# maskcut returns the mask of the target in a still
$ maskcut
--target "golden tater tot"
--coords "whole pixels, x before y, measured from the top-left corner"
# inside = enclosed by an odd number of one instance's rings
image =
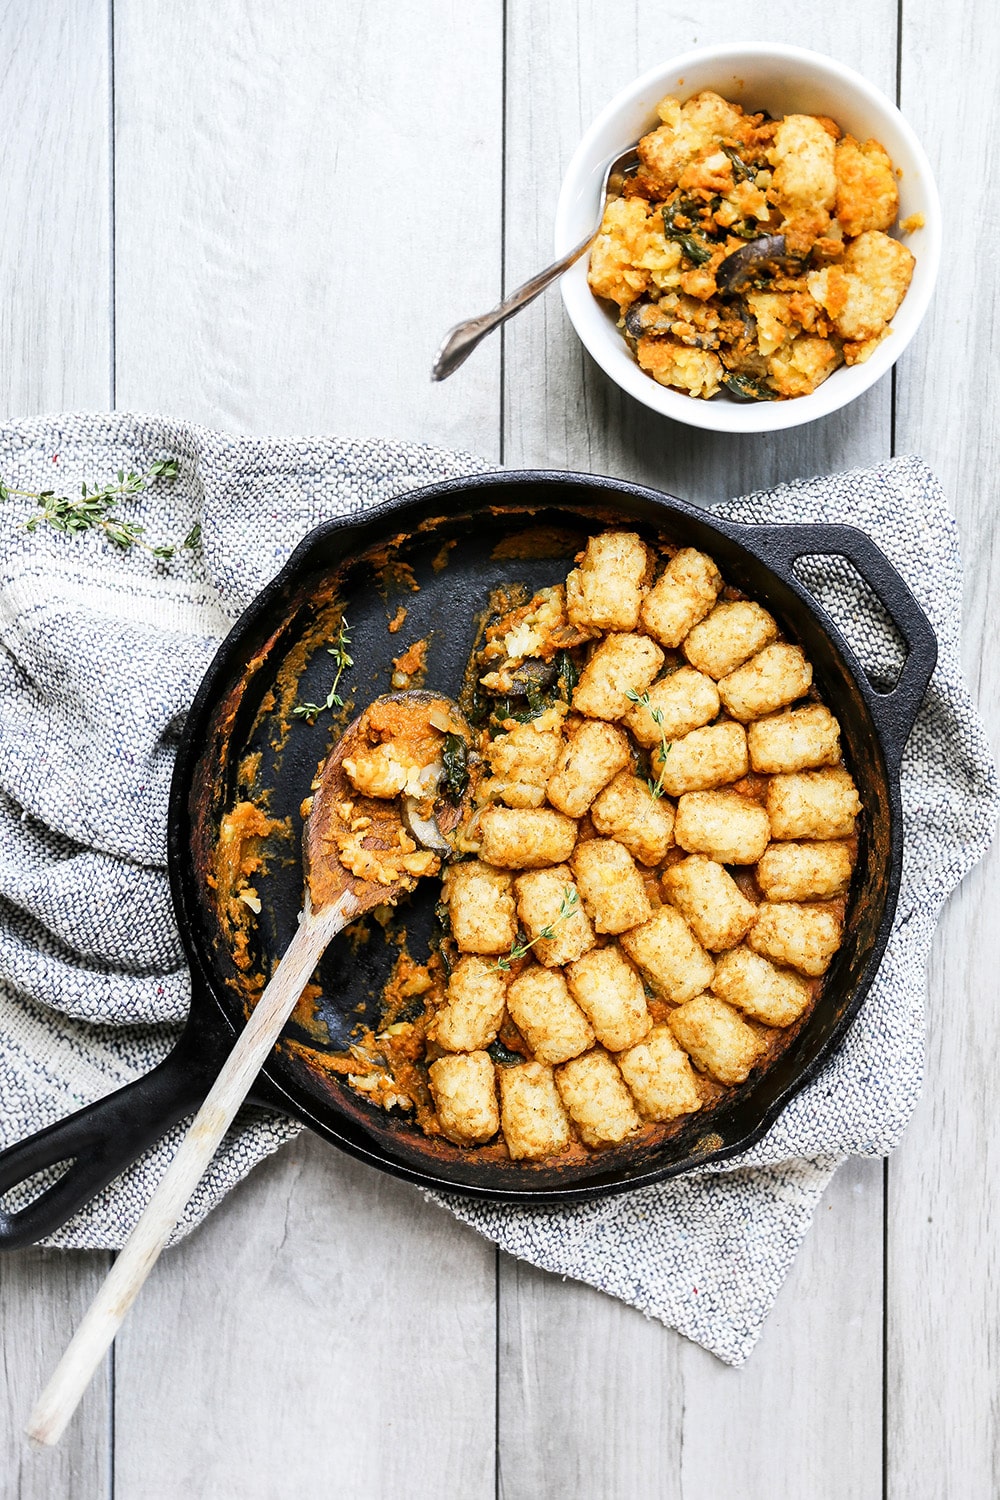
[[[760,1039],[732,1007],[712,994],[701,994],[684,1003],[670,1014],[667,1023],[677,1040],[696,1066],[722,1084],[733,1085],[744,1082],[764,1047]]]
[[[605,630],[632,631],[638,624],[643,582],[650,570],[650,556],[647,547],[636,533],[610,531],[591,536],[579,566],[568,574],[566,582],[566,605],[568,617],[573,624]]]
[[[645,597],[641,606],[642,623],[647,631],[664,646],[676,649],[690,629],[702,619],[714,605],[722,585],[721,576],[712,559],[693,548],[683,548],[676,553],[653,588]]]

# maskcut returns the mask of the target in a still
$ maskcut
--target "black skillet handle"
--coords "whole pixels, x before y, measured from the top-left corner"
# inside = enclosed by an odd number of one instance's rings
[[[60,1178],[24,1208],[11,1212],[0,1208],[0,1250],[15,1250],[34,1243],[60,1227],[180,1119],[196,1109],[209,1090],[233,1039],[218,1038],[193,1007],[187,1026],[172,1051],[155,1069],[107,1096],[0,1153],[0,1197],[41,1170],[65,1162],[67,1167]]]
[[[849,561],[872,589],[888,613],[904,641],[907,655],[895,687],[887,694],[872,690],[871,706],[888,758],[897,767],[937,662],[937,641],[929,621],[905,581],[868,535],[855,527],[835,524],[767,525],[755,529],[755,545],[764,547],[767,562],[786,579],[793,580],[793,565],[801,557],[815,555],[841,556]]]

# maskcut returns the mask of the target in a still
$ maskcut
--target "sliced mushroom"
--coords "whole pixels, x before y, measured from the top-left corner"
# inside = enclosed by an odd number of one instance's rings
[[[665,314],[656,303],[641,300],[632,304],[628,309],[625,316],[625,325],[627,333],[636,339],[647,336],[662,337],[670,335],[672,319]]]
[[[550,689],[556,681],[558,670],[556,661],[546,661],[536,658],[528,658],[510,674],[510,685],[508,692],[510,696],[525,697],[532,697]]]
[[[722,293],[738,293],[743,291],[755,276],[786,270],[799,263],[787,253],[786,237],[780,234],[763,236],[741,246],[723,259],[716,271],[716,285]]]

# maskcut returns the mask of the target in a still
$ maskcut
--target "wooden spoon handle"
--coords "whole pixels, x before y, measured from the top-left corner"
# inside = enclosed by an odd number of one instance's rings
[[[294,937],[154,1193],[84,1317],[30,1417],[26,1431],[35,1442],[51,1446],[59,1440],[92,1377],[257,1076],[330,940],[355,916],[356,902],[348,892],[339,900],[315,913],[306,910]]]

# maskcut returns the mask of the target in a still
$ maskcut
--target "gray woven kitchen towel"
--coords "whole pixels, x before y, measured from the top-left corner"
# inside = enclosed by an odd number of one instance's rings
[[[0,1141],[17,1141],[144,1071],[165,1055],[190,994],[164,873],[165,814],[173,740],[218,639],[310,527],[325,517],[355,512],[410,487],[486,467],[473,458],[412,446],[327,440],[254,440],[156,419],[113,414],[26,421],[0,428],[0,476],[12,489],[68,494],[168,455],[179,460],[180,477],[121,504],[152,545],[180,540],[200,521],[203,542],[165,566],[143,551],[119,552],[99,530],[71,536],[24,527],[32,502],[15,494],[0,505]],[[752,1151],[727,1166],[602,1202],[554,1209],[505,1208],[440,1198],[455,1214],[517,1256],[604,1289],[682,1331],[733,1364],[748,1354],[833,1170],[846,1155],[883,1155],[896,1145],[921,1088],[924,964],[942,901],[989,844],[997,807],[996,771],[958,664],[961,583],[957,531],[935,480],[918,458],[906,458],[866,470],[787,485],[719,507],[746,520],[849,521],[870,533],[910,583],[939,635],[940,662],[903,762],[906,860],[897,919],[881,973],[845,1046]],[[176,1130],[50,1240],[63,1247],[120,1246],[177,1144]],[[251,1167],[296,1132],[286,1121],[250,1112],[231,1133],[185,1215],[180,1234],[192,1228]],[[826,567],[813,580],[830,611],[874,671],[890,670],[895,648],[855,577]]]

